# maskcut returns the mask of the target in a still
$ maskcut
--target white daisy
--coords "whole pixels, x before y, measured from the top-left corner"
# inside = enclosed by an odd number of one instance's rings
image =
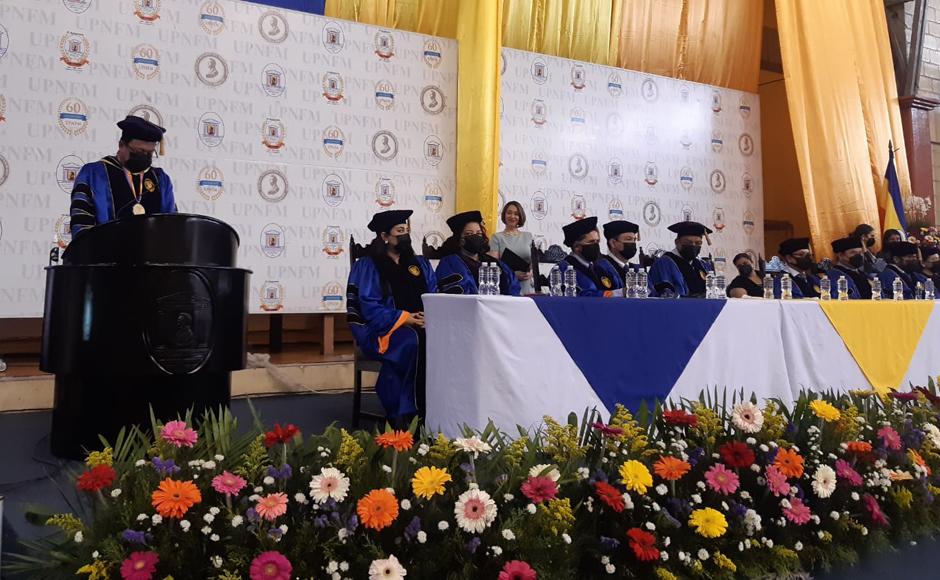
[[[927,437],[932,443],[935,448],[940,449],[940,428],[930,423],[924,423],[923,428],[926,432]]]
[[[459,527],[469,533],[482,533],[495,520],[497,513],[497,506],[487,492],[477,489],[470,489],[459,496],[454,508],[455,518]]]
[[[400,563],[394,555],[389,555],[388,559],[379,559],[375,560],[370,564],[369,571],[369,580],[401,580],[407,575],[407,571]]]
[[[338,502],[342,502],[346,498],[350,484],[350,480],[339,469],[328,467],[330,468],[322,468],[320,474],[312,477],[309,485],[311,490],[310,495],[316,503],[322,503],[331,498]]]
[[[764,418],[761,411],[754,403],[748,402],[742,402],[735,406],[732,413],[732,421],[737,428],[747,433],[756,433],[760,431],[763,425]]]
[[[454,441],[455,446],[459,449],[468,453],[471,453],[475,458],[482,454],[488,453],[492,449],[490,445],[483,441],[478,436],[474,436],[469,438],[456,438]]]
[[[558,469],[553,464],[539,464],[532,467],[529,471],[529,476],[532,477],[543,476],[552,479],[552,481],[556,482],[560,479],[561,475]]]
[[[824,499],[830,497],[835,490],[836,486],[836,473],[829,465],[820,465],[816,470],[813,477],[812,487],[817,496]]]

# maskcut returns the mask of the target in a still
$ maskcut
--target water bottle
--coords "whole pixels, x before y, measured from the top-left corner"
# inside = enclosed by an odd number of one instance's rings
[[[881,282],[879,278],[875,277],[871,282],[872,292],[872,300],[880,301],[883,297],[883,290]]]
[[[925,287],[923,283],[918,281],[916,285],[915,294],[915,300],[925,300]]]
[[[638,298],[644,299],[649,297],[648,278],[648,273],[644,270],[640,270],[636,275],[636,279],[635,296]]]
[[[500,295],[499,284],[500,271],[498,265],[492,262],[488,264],[489,276],[489,295]]]
[[[788,275],[784,274],[781,280],[781,298],[784,300],[790,300],[793,298],[792,291],[792,278]]]
[[[550,271],[549,282],[549,290],[551,296],[563,296],[562,274],[558,265],[554,265]]]
[[[820,280],[820,300],[831,300],[831,280],[827,277],[825,277]]]
[[[706,275],[706,288],[705,299],[716,299],[716,278],[713,272],[709,271]]]
[[[903,291],[903,283],[899,277],[895,277],[893,284],[892,293],[893,300],[898,301],[904,300]]]
[[[849,299],[848,296],[848,285],[847,280],[844,275],[840,275],[837,284],[838,299],[841,301],[845,301]]]
[[[764,275],[763,284],[764,299],[774,299],[774,288],[773,277],[769,273]]]
[[[925,284],[925,300],[935,300],[935,286],[933,280],[928,279]]]
[[[726,281],[724,273],[717,273],[715,279],[715,283],[716,299],[727,299],[726,290]]]
[[[572,267],[570,267],[564,271],[564,296],[569,297],[573,297],[577,296],[577,275],[576,270]]]
[[[636,297],[637,274],[633,269],[628,269],[625,274],[624,293],[624,297],[628,298],[632,298]]]

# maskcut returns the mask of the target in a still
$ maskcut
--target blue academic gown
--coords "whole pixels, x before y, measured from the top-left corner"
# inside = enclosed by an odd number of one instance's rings
[[[593,269],[583,265],[571,254],[558,264],[559,270],[563,273],[569,268],[573,267],[576,271],[576,276],[579,296],[590,297],[609,297],[615,295],[614,291],[623,288],[623,282],[620,276],[613,266],[605,259],[599,259],[593,263]]]
[[[847,282],[847,293],[850,300],[862,299],[862,297],[854,280],[846,271],[841,270],[838,265],[834,265],[828,272],[828,277],[830,280],[830,293],[833,300],[838,300],[838,280],[840,276],[844,276]]]
[[[893,299],[893,285],[895,280],[900,278],[903,286],[903,295],[905,300],[910,300],[915,298],[913,285],[916,285],[917,280],[911,281],[910,277],[896,266],[892,264],[886,267],[882,272],[878,273],[878,277],[882,285],[882,295],[884,299]]]
[[[479,293],[477,278],[473,274],[463,259],[457,254],[449,254],[441,259],[436,269],[436,276],[439,281],[440,293],[474,295]],[[519,296],[521,292],[521,287],[515,275],[502,260],[496,260],[501,271],[500,278],[500,294],[504,295]]]
[[[153,167],[142,173],[129,176],[114,156],[83,165],[76,177],[71,195],[70,219],[72,236],[92,227],[133,215],[133,206],[139,201],[147,214],[172,213],[177,212],[172,183],[169,177],[161,168]]]
[[[376,384],[376,391],[388,415],[396,418],[416,413],[417,409],[417,391],[424,387],[417,382],[423,379],[423,372],[419,372],[419,356],[423,348],[424,332],[404,324],[408,313],[396,307],[393,296],[383,291],[383,285],[377,266],[371,257],[362,257],[355,262],[349,276],[347,290],[347,316],[355,342],[366,356],[383,362]],[[427,259],[415,256],[425,281],[428,293],[435,293],[437,289],[436,276]]]
[[[675,261],[667,255],[662,255],[653,264],[648,275],[649,287],[651,296],[659,296],[655,289],[658,284],[670,284],[677,296],[686,297],[690,295],[690,291],[684,275]],[[705,284],[705,277],[710,270],[701,259],[695,258],[690,264],[691,275],[699,275],[702,279],[703,289]],[[668,253],[676,256],[673,252]]]

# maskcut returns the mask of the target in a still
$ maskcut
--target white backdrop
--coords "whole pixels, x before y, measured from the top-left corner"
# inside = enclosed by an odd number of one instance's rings
[[[641,246],[646,253],[673,248],[675,235],[665,229],[669,224],[686,219],[702,222],[716,231],[711,237],[714,245],[702,251],[729,261],[739,251],[763,252],[763,207],[758,96],[754,94],[504,48],[502,66],[500,203],[516,199],[527,209],[527,226],[541,246],[563,243],[562,226],[582,217],[597,216],[599,224],[621,218],[640,224]]]
[[[179,211],[215,216],[231,224],[241,235],[240,265],[253,270],[251,310],[295,312],[343,311],[350,234],[363,241],[371,237],[365,227],[371,214],[384,208],[413,208],[415,237],[430,233],[440,240],[454,205],[456,137],[456,42],[230,0],[0,0],[0,317],[42,316],[45,266],[53,244],[67,244],[70,180],[81,165],[115,152],[120,131],[114,125],[131,111],[168,127],[166,156],[157,161],[173,179]]]

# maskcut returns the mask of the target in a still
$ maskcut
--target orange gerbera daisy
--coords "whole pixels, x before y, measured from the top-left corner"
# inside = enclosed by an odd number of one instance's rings
[[[873,449],[871,444],[867,442],[859,441],[853,441],[847,443],[847,451],[858,454],[870,453]]]
[[[357,512],[360,520],[364,526],[378,531],[391,525],[399,513],[398,503],[394,495],[383,489],[377,489],[370,492],[357,502]]]
[[[158,489],[152,493],[152,505],[160,516],[179,519],[194,505],[201,502],[201,493],[192,481],[178,481],[168,478],[160,482]]]
[[[654,464],[654,472],[660,477],[665,480],[670,481],[678,480],[690,471],[691,465],[687,462],[671,456],[664,456]]]
[[[377,436],[375,439],[376,443],[385,448],[391,447],[400,452],[406,451],[412,447],[414,442],[411,432],[407,431],[391,431]]]
[[[800,478],[803,474],[804,470],[804,459],[796,452],[788,449],[780,448],[776,456],[774,463],[775,467],[786,477]]]

